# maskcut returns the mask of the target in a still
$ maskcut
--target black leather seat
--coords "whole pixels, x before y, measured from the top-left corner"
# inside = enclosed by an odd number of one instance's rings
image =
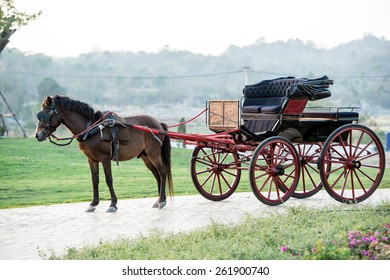
[[[243,92],[244,98],[242,106],[242,113],[278,113],[280,112],[283,99],[286,97],[286,91],[289,86],[295,83],[299,83],[302,79],[297,79],[293,77],[284,77],[271,80],[265,80],[253,85],[248,85],[244,87]]]
[[[253,113],[276,114],[281,112],[282,106],[288,99],[297,99],[316,100],[328,97],[332,94],[328,89],[329,85],[334,83],[331,79],[330,81],[327,76],[323,76],[323,77],[315,79],[288,77],[283,77],[275,79],[262,81],[256,84],[245,86],[243,90],[244,99],[242,105],[242,113]]]

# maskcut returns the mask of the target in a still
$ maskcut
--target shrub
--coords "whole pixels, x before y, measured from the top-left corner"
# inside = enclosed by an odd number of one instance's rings
[[[347,236],[338,241],[328,241],[318,240],[313,246],[308,249],[299,250],[286,246],[281,246],[281,251],[285,253],[291,254],[291,256],[302,256],[306,259],[311,260],[344,260],[348,259],[359,260],[390,260],[390,223],[384,225],[381,229],[375,230],[366,230],[365,232],[357,230],[352,230],[347,232]]]

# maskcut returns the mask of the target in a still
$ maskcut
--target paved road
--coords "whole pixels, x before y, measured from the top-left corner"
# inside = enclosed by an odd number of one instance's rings
[[[173,203],[168,203],[164,209],[160,210],[151,208],[155,198],[120,200],[118,204],[119,210],[115,213],[105,213],[106,208],[108,208],[109,202],[104,200],[94,213],[85,213],[84,210],[89,203],[76,203],[0,210],[0,260],[28,260],[41,259],[40,252],[48,254],[53,251],[57,254],[63,253],[67,247],[78,247],[95,244],[103,240],[111,240],[119,237],[134,238],[142,234],[146,234],[153,229],[161,229],[167,232],[186,231],[205,226],[212,221],[223,223],[238,223],[247,213],[254,216],[261,216],[267,213],[284,211],[288,207],[302,205],[309,207],[332,206],[341,204],[330,197],[325,191],[321,191],[313,197],[301,200],[291,198],[285,205],[274,207],[267,206],[259,202],[252,193],[235,193],[229,199],[219,202],[208,201],[199,195],[191,196],[178,196]],[[376,191],[369,199],[357,205],[373,204],[382,201],[390,201],[390,189]]]

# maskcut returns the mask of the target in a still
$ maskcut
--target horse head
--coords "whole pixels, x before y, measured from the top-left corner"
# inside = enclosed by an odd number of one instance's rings
[[[41,107],[41,111],[37,113],[38,122],[36,128],[35,132],[35,136],[38,141],[42,141],[46,140],[48,136],[55,132],[58,127],[62,122],[61,117],[57,110],[56,105],[55,98],[47,96],[43,101]]]

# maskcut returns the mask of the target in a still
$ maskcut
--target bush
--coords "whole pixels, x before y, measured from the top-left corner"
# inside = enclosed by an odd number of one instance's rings
[[[291,256],[302,256],[308,260],[348,260],[346,259],[355,260],[390,260],[390,242],[389,238],[390,232],[390,224],[385,224],[382,228],[374,231],[370,229],[365,231],[354,230],[348,231],[347,236],[338,241],[324,242],[323,240],[319,240],[309,249],[299,250],[285,246],[281,246],[281,251],[285,253],[291,254]]]

